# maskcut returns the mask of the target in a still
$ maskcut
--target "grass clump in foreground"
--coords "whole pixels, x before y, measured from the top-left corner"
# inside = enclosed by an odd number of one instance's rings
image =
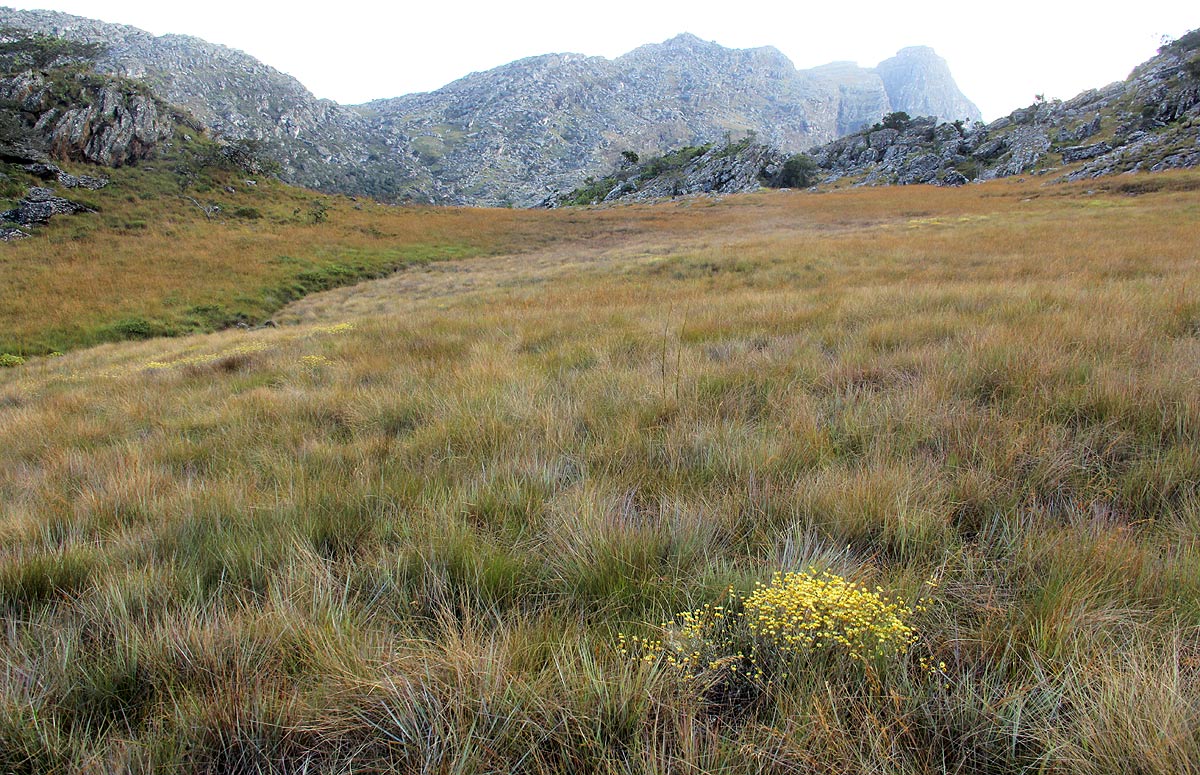
[[[916,187],[812,195],[777,193],[606,211],[541,213],[352,210],[345,224],[388,231],[402,215],[457,230],[514,222],[512,255],[475,256],[307,297],[279,314],[279,328],[113,343],[0,371],[0,772],[307,772],[744,773],[1194,773],[1200,758],[1200,329],[1197,195],[1186,172],[1138,195],[1005,181],[949,191]],[[696,672],[620,654],[620,637],[667,641],[707,604],[743,613],[729,639],[700,615],[713,658]],[[739,652],[763,659],[763,679],[734,680],[711,663]],[[811,621],[851,642],[859,611],[869,622],[857,660],[835,636],[803,649]],[[827,601],[808,568],[847,580]],[[920,639],[901,654],[905,626]],[[28,325],[50,324],[35,307]]]

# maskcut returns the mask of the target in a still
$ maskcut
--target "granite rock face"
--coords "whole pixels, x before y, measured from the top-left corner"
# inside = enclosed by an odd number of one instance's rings
[[[896,56],[883,61],[874,70],[882,82],[893,110],[905,112],[912,116],[933,116],[947,122],[959,120],[970,123],[981,119],[980,111],[959,89],[954,81],[946,62],[929,47],[918,46],[902,49]]]
[[[136,83],[119,79],[102,78],[86,73],[53,73],[27,71],[0,77],[0,99],[28,128],[26,155],[32,158],[52,157],[113,167],[133,163],[150,155],[156,147],[173,136],[178,117],[172,109]],[[59,94],[64,87],[72,91],[72,100],[65,104]]]
[[[772,146],[742,140],[736,143],[689,148],[666,158],[679,160],[665,165],[660,159],[652,159],[644,164],[628,167],[590,186],[581,198],[578,190],[555,201],[545,202],[548,207],[573,200],[577,204],[593,195],[592,201],[614,202],[618,200],[640,202],[694,195],[719,195],[752,192],[759,189],[779,175],[788,156]],[[687,154],[686,160],[679,157],[680,153]]]
[[[327,100],[318,100],[294,78],[280,72],[239,51],[188,36],[166,35],[159,37],[130,26],[107,23],[56,12],[0,9],[0,27],[28,30],[84,43],[103,43],[104,50],[95,61],[96,72],[142,82],[165,102],[187,109],[216,139],[258,141],[282,168],[281,177],[291,182],[327,191],[375,194],[386,198],[403,190],[423,194],[431,181],[405,147],[390,147],[374,134],[356,111]]]

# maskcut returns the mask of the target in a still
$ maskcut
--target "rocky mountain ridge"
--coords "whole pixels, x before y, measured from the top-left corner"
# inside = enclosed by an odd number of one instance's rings
[[[705,143],[752,133],[788,151],[827,141],[895,110],[929,109],[948,119],[977,119],[978,111],[957,89],[944,62],[927,48],[906,49],[873,70],[843,63],[801,72],[775,48],[733,50],[684,34],[663,43],[644,46],[614,60],[566,53],[535,57],[465,77],[439,90],[350,107],[313,97],[298,81],[241,52],[183,35],[154,36],[139,29],[53,12],[0,9],[0,28],[31,30],[105,48],[96,62],[97,72],[143,82],[165,101],[185,108],[218,139],[256,141],[280,164],[283,180],[327,191],[453,204],[534,204],[590,174],[601,174],[626,150],[657,153],[682,144]]]
[[[988,124],[940,121],[937,117],[894,112],[872,126],[790,158],[801,160],[812,182],[823,186],[932,184],[950,186],[1019,175],[1049,176],[1050,180],[1073,181],[1138,170],[1154,171],[1200,166],[1200,31],[1194,31],[1161,48],[1159,54],[1136,68],[1127,80],[1087,91],[1068,101],[1039,101]],[[771,145],[744,144],[709,147],[688,157],[687,164],[663,165],[656,159],[642,165],[628,165],[557,198],[557,203],[582,204],[621,200],[638,201],[699,193],[724,194],[752,191],[773,180],[781,164],[789,163],[788,155]]]
[[[920,92],[922,107],[936,102],[950,118],[978,118],[979,112],[956,88],[944,62],[928,48],[906,49],[895,58],[926,73],[929,88],[901,90],[897,85],[890,93],[884,78],[873,70],[848,65],[802,72],[775,48],[734,50],[685,34],[662,43],[644,46],[613,60],[569,54],[535,57],[461,79],[432,93],[370,103],[364,107],[384,135],[411,143],[437,177],[475,201],[532,205],[585,176],[609,169],[628,150],[645,156],[679,147],[754,136],[787,152],[827,141],[909,104],[892,102]],[[904,70],[885,63],[885,72]]]

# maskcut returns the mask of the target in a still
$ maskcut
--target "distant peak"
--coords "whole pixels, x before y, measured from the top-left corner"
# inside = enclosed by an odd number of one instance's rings
[[[932,47],[923,46],[911,46],[900,49],[895,56],[895,58],[940,58]]]
[[[700,37],[688,32],[683,32],[663,42],[663,45],[672,46],[691,46],[706,43]]]

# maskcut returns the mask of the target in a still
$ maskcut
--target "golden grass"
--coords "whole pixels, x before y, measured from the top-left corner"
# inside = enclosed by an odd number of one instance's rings
[[[1140,196],[1011,182],[948,190],[917,188],[791,193],[546,213],[336,210],[328,224],[270,227],[275,239],[354,241],[352,224],[390,232],[411,219],[413,240],[478,239],[478,257],[441,262],[304,299],[280,314],[281,328],[105,345],[0,371],[0,601],[7,625],[0,646],[0,769],[37,772],[99,770],[488,772],[1195,772],[1200,761],[1200,489],[1199,196],[1169,187]],[[654,637],[654,624],[785,572],[815,567],[911,601],[938,575],[912,654],[888,672],[845,672],[817,659],[785,683],[722,696],[680,683],[662,664],[636,665],[619,654],[618,632]],[[920,660],[947,667],[932,680]]]

